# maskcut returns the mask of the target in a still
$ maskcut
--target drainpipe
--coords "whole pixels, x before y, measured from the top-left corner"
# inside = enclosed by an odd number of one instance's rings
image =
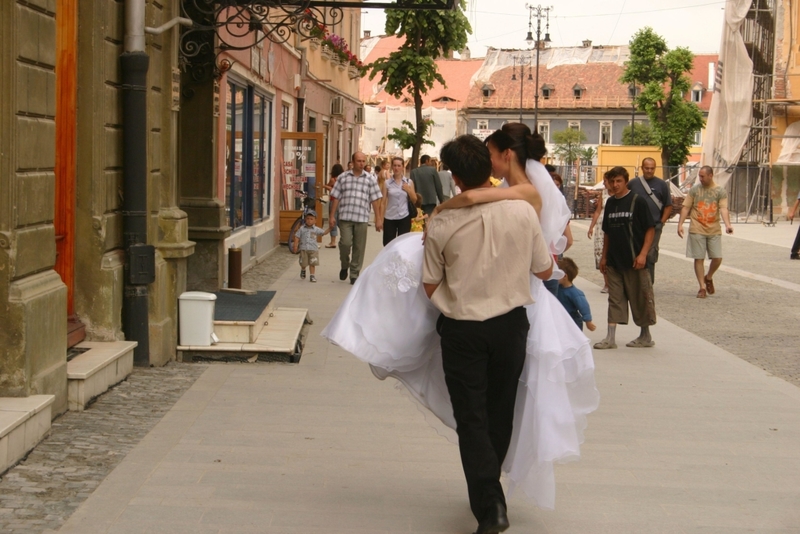
[[[141,366],[150,366],[149,348],[148,285],[155,280],[155,248],[147,243],[147,115],[146,98],[149,58],[145,52],[145,0],[125,0],[125,22],[124,51],[120,57],[122,88],[123,152],[123,204],[122,208],[124,243],[126,251],[122,323],[126,339],[139,342],[134,351],[134,365]]]

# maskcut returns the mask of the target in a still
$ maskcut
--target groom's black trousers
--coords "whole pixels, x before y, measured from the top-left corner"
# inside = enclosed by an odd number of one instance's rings
[[[500,470],[508,449],[512,433],[514,412],[518,381],[524,365],[529,324],[525,308],[519,307],[503,315],[483,321],[454,320],[441,315],[437,325],[441,340],[443,367],[456,421],[461,459],[467,482],[471,509],[476,518],[481,521],[488,506],[495,502],[506,504],[500,480]]]

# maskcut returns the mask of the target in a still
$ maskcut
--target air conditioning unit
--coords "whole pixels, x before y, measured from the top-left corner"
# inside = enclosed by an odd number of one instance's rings
[[[331,99],[331,115],[336,116],[342,116],[344,113],[344,98],[340,96],[337,96]]]
[[[365,115],[364,106],[356,108],[355,117],[355,123],[358,124],[365,124]]]

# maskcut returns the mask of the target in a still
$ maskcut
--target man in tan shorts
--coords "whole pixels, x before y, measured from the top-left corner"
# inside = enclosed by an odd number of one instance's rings
[[[727,206],[727,191],[713,182],[713,169],[707,165],[700,169],[698,176],[700,183],[692,187],[684,201],[677,230],[678,235],[683,238],[683,224],[688,215],[690,219],[686,256],[694,259],[694,269],[699,285],[697,298],[703,298],[716,292],[712,277],[722,263],[721,230],[720,215],[725,224],[727,234],[733,233]],[[711,261],[707,274],[704,269],[706,253]]]

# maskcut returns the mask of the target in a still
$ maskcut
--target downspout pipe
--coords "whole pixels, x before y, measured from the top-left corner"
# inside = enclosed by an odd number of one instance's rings
[[[139,342],[134,351],[134,365],[141,366],[150,366],[149,339],[148,287],[155,279],[155,248],[147,243],[147,77],[149,58],[145,51],[145,0],[125,0],[125,31],[123,52],[120,57],[122,88],[123,154],[123,200],[122,209],[124,242],[126,254],[122,322],[123,331],[127,340]]]

